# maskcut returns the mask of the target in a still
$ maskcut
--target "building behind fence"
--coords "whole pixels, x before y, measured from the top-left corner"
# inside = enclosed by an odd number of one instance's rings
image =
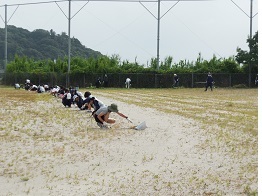
[[[77,74],[70,74],[69,78],[66,74],[52,73],[32,74],[22,73],[16,74],[2,73],[0,76],[1,80],[1,84],[13,86],[15,83],[24,84],[26,79],[30,79],[32,83],[37,85],[42,84],[48,84],[51,86],[60,85],[65,86],[69,86],[68,83],[71,86],[77,86],[81,88],[90,87],[95,85],[96,80],[100,77],[103,82],[104,74],[89,73]],[[163,74],[141,73],[115,73],[113,74],[107,73],[108,81],[108,87],[119,88],[125,88],[125,81],[128,76],[131,80],[131,88],[171,88],[173,84],[173,74]],[[234,87],[238,86],[249,87],[255,87],[255,79],[257,74],[243,74],[239,73],[235,74],[221,73],[212,73],[215,83],[215,87]],[[186,88],[191,88],[204,87],[207,75],[208,74],[190,73],[186,73],[182,74],[178,74],[179,78],[179,86]]]

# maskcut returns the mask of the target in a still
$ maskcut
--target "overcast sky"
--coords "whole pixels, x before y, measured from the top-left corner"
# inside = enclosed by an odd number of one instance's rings
[[[212,58],[214,54],[219,58],[226,58],[236,55],[236,48],[239,47],[248,51],[248,46],[246,42],[250,31],[250,0],[222,0],[200,1],[191,0],[193,1],[161,1],[160,40],[160,60],[162,61],[169,56],[173,57],[173,62],[178,62],[181,60],[185,60],[195,61],[200,53],[204,59],[208,60]],[[158,6],[157,2],[148,3],[105,1],[71,1],[71,37],[75,37],[85,46],[109,56],[114,54],[118,54],[122,60],[136,61],[141,64],[147,65],[151,58],[156,58],[157,54],[157,14]],[[68,33],[68,8],[69,2],[64,2],[56,3],[13,6],[8,6],[7,13],[8,25],[14,25],[32,31],[36,29],[54,30],[58,35],[62,32]],[[45,2],[50,0],[0,0],[0,6],[20,3]],[[0,7],[0,28],[4,28],[5,11],[5,7]],[[258,15],[253,17],[253,26],[252,30],[253,34],[258,30]],[[258,0],[253,0],[253,16],[258,12]],[[168,11],[172,6],[172,10]]]

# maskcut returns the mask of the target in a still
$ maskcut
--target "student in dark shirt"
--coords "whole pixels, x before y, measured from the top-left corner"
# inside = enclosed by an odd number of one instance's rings
[[[212,76],[210,72],[209,71],[206,81],[206,88],[205,90],[206,92],[209,86],[212,92],[213,89],[213,85],[214,81]]]

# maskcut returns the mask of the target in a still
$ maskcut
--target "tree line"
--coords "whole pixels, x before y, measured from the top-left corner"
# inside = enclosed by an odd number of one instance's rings
[[[236,55],[228,58],[218,58],[214,55],[210,60],[204,60],[200,53],[195,61],[181,60],[178,62],[173,62],[173,59],[170,55],[160,62],[159,69],[157,67],[157,58],[151,58],[150,64],[146,67],[135,62],[130,62],[126,60],[122,61],[120,56],[118,55],[107,56],[93,50],[86,48],[76,39],[72,37],[72,53],[70,69],[70,73],[205,73],[209,72],[218,73],[258,73],[258,31],[252,38],[248,38],[247,41],[250,51],[246,51],[239,48],[236,49]],[[6,68],[6,73],[48,73],[52,72],[57,73],[67,73],[68,69],[68,58],[66,54],[67,49],[68,37],[65,33],[58,35],[53,31],[37,30],[31,33],[23,29],[12,27],[8,29],[14,29],[20,36],[13,34],[15,40],[19,37],[24,39],[16,41],[21,45],[8,57],[14,56],[8,64]],[[2,54],[2,43],[0,43],[0,51]],[[39,48],[39,52],[35,50],[36,44]],[[38,40],[37,42],[33,44],[34,40]],[[9,52],[12,51],[12,46]],[[26,53],[21,53],[26,51]]]
[[[16,55],[21,57],[25,56],[29,58],[34,59],[35,61],[47,59],[55,59],[59,57],[63,58],[68,55],[68,37],[65,32],[58,34],[54,31],[52,29],[49,31],[41,29],[37,29],[31,32],[25,29],[16,27],[8,24],[7,29],[7,40],[8,52],[7,57],[8,61],[12,61]],[[99,52],[83,46],[79,40],[73,37],[71,40],[71,49],[72,47],[71,54],[73,56],[78,56],[84,58],[95,57],[103,55]],[[0,57],[1,61],[0,64],[2,64],[4,59],[5,33],[5,29],[0,28]]]

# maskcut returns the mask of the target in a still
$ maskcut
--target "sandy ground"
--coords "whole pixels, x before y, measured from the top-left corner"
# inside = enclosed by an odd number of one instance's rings
[[[0,109],[2,115],[17,116],[9,121],[1,122],[1,141],[0,170],[0,195],[117,195],[234,195],[245,195],[257,189],[256,173],[250,173],[247,168],[252,164],[257,164],[257,154],[249,154],[248,157],[239,156],[232,154],[230,145],[224,145],[222,141],[217,141],[211,130],[203,130],[200,124],[191,120],[172,114],[167,114],[148,108],[141,108],[101,96],[98,97],[108,105],[113,102],[118,104],[120,111],[129,117],[134,123],[130,123],[116,114],[112,115],[118,122],[108,130],[100,130],[86,111],[79,111],[76,107],[68,108],[62,107],[60,100],[54,98],[47,103],[43,101],[11,108],[12,103],[8,103]],[[137,125],[145,120],[148,127],[144,130],[135,130],[129,128],[132,126]],[[237,137],[249,137],[247,134]]]

